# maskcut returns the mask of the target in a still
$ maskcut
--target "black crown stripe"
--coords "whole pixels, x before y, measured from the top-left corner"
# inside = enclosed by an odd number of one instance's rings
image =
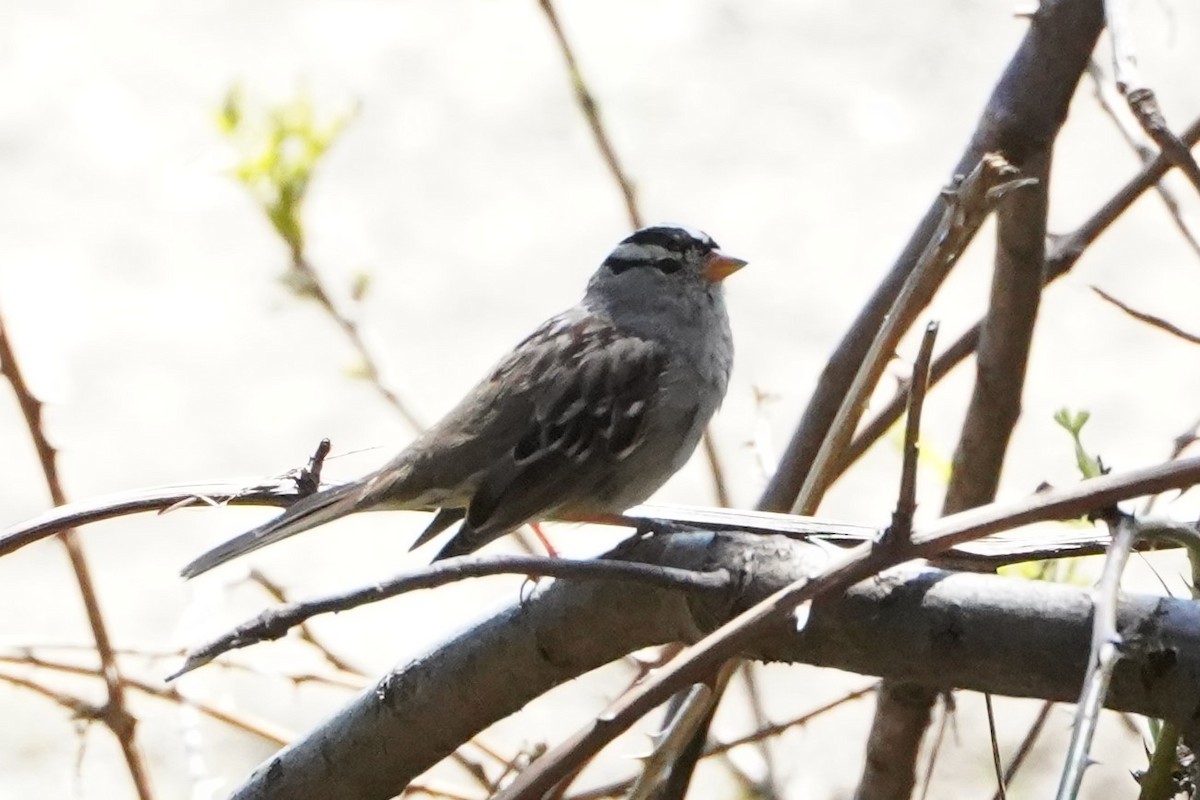
[[[661,247],[672,252],[682,253],[690,249],[714,249],[717,245],[711,239],[703,240],[692,236],[687,232],[677,228],[665,227],[651,227],[638,230],[624,240],[622,244],[652,245]]]

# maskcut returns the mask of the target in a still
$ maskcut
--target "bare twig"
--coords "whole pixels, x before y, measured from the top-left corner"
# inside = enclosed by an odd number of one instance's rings
[[[1025,36],[988,101],[971,140],[951,174],[967,174],[986,152],[1001,152],[1020,168],[1032,143],[1052,141],[1064,121],[1078,81],[1103,28],[1103,9],[1090,2],[1042,2]],[[791,508],[808,474],[817,452],[869,348],[873,336],[892,309],[900,288],[932,240],[944,212],[946,201],[941,196],[933,202],[896,261],[830,357],[815,391],[760,502],[761,509],[780,510]]]
[[[1147,165],[1077,229],[1068,235],[1052,238],[1046,257],[1045,282],[1050,283],[1070,271],[1087,248],[1110,226],[1148,189],[1156,184],[1173,165],[1160,154]],[[848,447],[838,472],[843,472],[891,427],[904,411],[908,388],[902,385],[892,398],[861,430]],[[956,341],[934,360],[931,370],[930,385],[936,385],[959,364],[976,351],[982,325],[980,321],[962,334]],[[1196,119],[1180,138],[1190,146],[1200,140],[1200,119]]]
[[[312,494],[319,490],[324,463],[331,450],[331,441],[327,438],[323,438],[303,469],[298,472],[295,477],[298,492],[303,496]]]
[[[1050,713],[1056,703],[1047,700],[1043,705],[1004,772],[1003,777],[1003,786],[1010,786],[1018,770],[1023,764],[1043,730]],[[1004,800],[999,790],[993,796],[993,800]]]
[[[1116,307],[1131,317],[1170,334],[1192,344],[1200,344],[1200,337],[1184,330],[1163,318],[1137,310],[1097,287],[1091,286],[1092,290],[1102,299]]]
[[[527,556],[499,556],[483,558],[463,557],[438,562],[418,571],[407,573],[367,587],[303,602],[293,602],[265,612],[202,647],[190,651],[183,665],[168,678],[172,680],[209,662],[223,652],[282,637],[293,627],[319,614],[340,612],[408,592],[432,588],[465,579],[502,574],[512,574],[575,580],[628,580],[654,586],[702,591],[720,590],[728,586],[729,576],[725,571],[695,572],[641,563],[612,560],[576,560]]]
[[[425,426],[400,396],[384,379],[377,359],[363,338],[358,323],[335,302],[318,273],[302,254],[294,253],[292,267],[304,278],[306,291],[322,308],[341,330],[361,360],[362,372],[365,377],[389,405],[395,409],[412,429],[419,431]]]
[[[361,676],[365,675],[364,671],[355,667],[337,655],[326,645],[317,638],[307,623],[303,622],[296,626],[300,638],[318,651],[329,664],[336,669],[348,673]],[[283,588],[260,571],[252,568],[247,578],[259,586],[278,603],[286,604],[290,601]]]
[[[0,558],[28,545],[71,528],[135,513],[152,511],[159,512],[200,503],[207,505],[243,505],[285,507],[301,499],[293,480],[275,479],[267,481],[224,482],[155,487],[120,493],[58,506],[37,517],[12,526],[0,533]]]
[[[65,529],[138,512],[158,511],[200,498],[205,505],[234,505],[286,507],[300,498],[292,479],[277,479],[265,481],[224,482],[148,488],[90,499],[58,508],[0,532],[0,557]],[[647,530],[678,529],[735,530],[805,539],[811,538],[846,543],[858,543],[879,537],[880,529],[870,526],[768,512],[701,507],[648,504],[630,509],[625,515],[591,522]],[[1039,531],[1037,535],[1007,534],[956,545],[942,557],[944,562],[990,569],[1020,562],[1088,555],[1103,555],[1109,538],[1092,530],[1068,528],[1053,532]],[[1185,546],[1182,542],[1168,541],[1153,545],[1159,548]],[[1151,547],[1148,542],[1139,541],[1138,549]]]
[[[1048,149],[1028,154],[1025,167],[1038,183],[1019,197],[1010,198],[997,212],[997,246],[990,299],[977,350],[977,376],[953,460],[953,469],[943,506],[943,513],[950,514],[993,501],[1011,434],[1019,416],[1028,357],[1043,284],[1050,156]]]
[[[114,494],[55,508],[33,519],[14,525],[0,533],[0,557],[68,528],[140,512],[157,511],[193,504],[287,507],[302,497],[291,478],[239,482],[233,481],[155,487]],[[873,537],[878,531],[869,526],[761,512],[693,506],[645,504],[628,510],[624,515],[601,518],[590,516],[586,522],[637,528],[642,527],[659,528],[666,526],[723,529],[731,528],[799,536],[822,535],[854,541]],[[579,519],[565,519],[569,522],[583,522]]]
[[[555,11],[552,0],[538,0],[551,28],[564,60],[575,97],[587,121],[597,147],[623,197],[628,217],[633,228],[641,228],[643,224],[636,200],[634,186],[623,170],[601,120],[599,107],[580,70],[576,59]]]
[[[737,747],[781,734],[795,727],[802,727],[822,715],[850,702],[860,699],[878,688],[878,683],[873,683],[839,697],[787,722],[769,725],[744,736],[724,742],[713,743],[705,752],[705,756],[722,753]]]
[[[85,554],[74,530],[62,531],[59,538],[65,549],[80,592],[101,665],[101,671],[107,691],[107,701],[99,716],[118,741],[139,800],[149,800],[152,796],[148,774],[135,740],[136,719],[127,708],[121,676]],[[49,442],[42,427],[42,404],[26,385],[4,326],[0,316],[0,372],[10,383],[24,416],[27,428],[34,443],[47,487],[55,505],[65,504],[66,498],[57,470],[56,452]]]
[[[989,733],[989,740],[997,784],[996,796],[1001,800],[1006,800],[1007,796],[1006,784],[1000,751],[997,732],[995,714],[991,693],[984,693],[984,697]]]
[[[717,505],[724,507],[728,507],[732,505],[727,483],[721,461],[714,442],[711,425],[706,427],[702,439],[702,444],[707,462],[709,466],[709,470]]]
[[[1200,192],[1200,167],[1192,156],[1187,146],[1172,133],[1159,107],[1155,94],[1142,80],[1138,69],[1130,16],[1129,0],[1105,0],[1104,7],[1106,20],[1112,43],[1115,81],[1134,115],[1147,133],[1159,146],[1163,154],[1173,162]]]
[[[68,711],[75,717],[79,719],[97,719],[98,715],[96,707],[80,698],[55,690],[27,676],[11,674],[0,672],[0,681],[15,686],[22,688],[49,699]]]
[[[602,716],[537,759],[498,797],[504,800],[539,797],[582,762],[679,689],[702,680],[719,665],[754,642],[762,628],[785,618],[800,604],[825,593],[844,588],[903,560],[935,556],[953,545],[987,535],[1005,527],[1053,518],[1068,518],[1133,497],[1200,482],[1200,459],[1189,459],[1121,475],[1111,474],[1064,489],[1050,489],[1018,504],[996,504],[944,517],[914,534],[912,547],[905,552],[864,544],[833,558],[828,568],[812,579],[787,586],[733,619],[685,651],[655,675],[618,699]]]
[[[1077,707],[1068,754],[1056,796],[1060,800],[1072,800],[1078,796],[1085,770],[1090,765],[1089,752],[1091,743],[1116,662],[1120,656],[1123,638],[1117,628],[1116,611],[1121,576],[1138,533],[1137,526],[1131,518],[1119,513],[1115,521],[1109,521],[1113,539],[1100,579],[1093,594],[1094,617],[1092,641],[1087,670]]]
[[[1184,431],[1175,437],[1172,448],[1171,459],[1173,460],[1179,457],[1183,451],[1197,441],[1200,441],[1200,436],[1197,435],[1200,430],[1200,420],[1199,418]]]
[[[649,800],[661,782],[670,771],[677,753],[688,744],[697,727],[705,720],[712,705],[711,698],[701,697],[712,694],[712,689],[703,683],[692,685],[680,707],[682,711],[671,718],[662,732],[650,757],[645,760],[642,771],[629,791],[626,800]]]
[[[819,717],[850,702],[857,700],[876,690],[878,683],[874,683],[834,699],[813,710],[786,722],[766,726],[746,735],[724,742],[717,742],[709,744],[703,753],[703,757],[722,754],[741,746],[757,742],[785,733],[793,728],[802,727]],[[622,795],[633,785],[635,779],[625,779],[591,789],[571,794],[568,800],[600,800],[600,798]]]
[[[947,190],[948,203],[936,232],[907,279],[892,308],[875,335],[869,350],[842,401],[832,424],[820,447],[792,508],[793,513],[810,514],[814,512],[832,480],[871,392],[913,315],[926,305],[986,218],[1007,193],[1029,184],[999,155],[987,154],[959,184]]]
[[[982,324],[977,353],[978,373],[954,457],[953,470],[943,505],[943,514],[952,514],[993,501],[1010,435],[1019,414],[1028,354],[1043,283],[1050,151],[1044,148],[1026,153],[1025,168],[1036,183],[1030,190],[1001,204],[998,210],[997,245],[989,310]],[[872,728],[892,733],[888,739],[880,738],[881,747],[867,757],[863,784],[870,778],[872,768],[911,778],[924,729],[916,706],[922,697],[932,706],[937,694],[925,687],[909,687],[914,699],[908,705],[879,706]],[[902,717],[899,721],[887,720],[889,712]]]
[[[916,507],[916,476],[919,459],[920,420],[929,380],[929,370],[932,351],[939,327],[937,322],[932,322],[927,325],[912,372],[903,449],[903,458],[899,493],[891,524],[884,534],[885,541],[906,546],[911,536],[913,518]]]
[[[1125,140],[1135,152],[1144,165],[1151,163],[1158,154],[1158,150],[1154,147],[1142,128],[1134,125],[1133,120],[1117,111],[1121,98],[1115,86],[1108,81],[1096,61],[1092,58],[1086,71],[1093,82],[1095,96],[1100,107],[1115,124]],[[1165,206],[1172,220],[1194,252],[1200,255],[1200,232],[1185,214],[1179,200],[1172,189],[1166,183],[1159,181],[1154,187]]]
[[[267,720],[259,719],[249,715],[228,710],[182,694],[177,688],[144,681],[123,674],[121,678],[123,687],[166,702],[193,707],[201,714],[278,746],[282,746],[295,738],[295,733]],[[31,667],[53,672],[97,678],[103,678],[93,668],[52,660],[30,654],[26,657],[19,658],[0,655],[0,663]],[[12,682],[9,675],[0,673],[0,680]],[[94,711],[92,715],[102,720],[102,711]]]
[[[762,690],[759,684],[758,665],[751,661],[742,661],[739,672],[755,726],[758,730],[766,730],[770,725]],[[744,775],[743,783],[747,783],[765,800],[782,797],[782,787],[780,783],[779,768],[771,748],[763,743],[758,749],[765,767],[765,775],[760,779],[755,779],[748,775]],[[727,765],[739,772],[744,772],[730,759]],[[706,748],[705,756],[712,754],[712,748]]]
[[[952,721],[952,716],[956,709],[952,693],[941,693],[943,703],[936,733],[928,754],[924,772],[922,776],[920,800],[927,798],[946,733]],[[915,701],[913,707],[901,713],[905,716],[911,717],[914,721],[919,721],[919,716],[923,710],[919,701]],[[926,703],[930,716],[935,706],[936,698]],[[916,730],[911,738],[919,744],[920,731]],[[881,691],[895,682],[883,681],[881,685]],[[909,689],[918,689],[921,687],[911,684],[899,684]],[[896,758],[892,760],[902,764],[904,759]],[[902,735],[898,739],[903,743],[908,744]],[[915,753],[914,753],[911,759],[915,764]]]

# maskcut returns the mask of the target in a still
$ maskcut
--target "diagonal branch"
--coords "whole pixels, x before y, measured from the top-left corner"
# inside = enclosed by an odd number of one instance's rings
[[[1093,59],[1088,66],[1088,74],[1094,84],[1094,93],[1100,107],[1114,123],[1125,140],[1138,156],[1143,165],[1151,163],[1158,154],[1150,139],[1140,127],[1135,127],[1129,119],[1118,111],[1120,96],[1114,85],[1107,81],[1097,62]],[[1175,192],[1166,184],[1160,181],[1154,187],[1174,223],[1192,250],[1200,256],[1200,232],[1186,215]]]
[[[554,8],[552,0],[537,0],[547,19],[564,60],[573,91],[580,108],[586,119],[596,145],[622,195],[630,225],[636,229],[642,227],[643,223],[636,199],[635,189],[632,182],[622,168],[601,120],[599,107],[584,78]]]
[[[85,554],[74,530],[68,529],[60,533],[59,540],[64,546],[78,587],[101,664],[101,672],[107,690],[107,701],[99,716],[118,741],[137,795],[142,800],[149,800],[152,796],[148,774],[135,740],[136,719],[127,708],[122,677]],[[38,456],[46,484],[55,505],[66,503],[66,496],[58,474],[55,451],[45,434],[42,424],[42,405],[25,383],[3,322],[0,316],[0,372],[9,382],[16,396]]]
[[[832,558],[829,566],[816,576],[791,583],[746,610],[685,651],[656,674],[621,697],[597,719],[532,763],[496,800],[540,797],[588,758],[680,688],[702,681],[726,660],[760,642],[766,628],[786,626],[793,610],[803,602],[840,590],[907,559],[935,557],[953,545],[985,536],[1003,527],[1051,518],[1075,517],[1082,503],[1094,509],[1107,507],[1121,499],[1161,491],[1160,487],[1192,485],[1200,480],[1200,459],[1189,459],[1117,476],[1111,475],[1093,479],[1066,489],[1049,490],[1024,501],[1018,510],[1005,503],[982,507],[941,518],[914,536],[913,545],[905,552],[864,544]],[[997,516],[1006,505],[1012,512]]]
[[[1145,131],[1159,146],[1162,153],[1178,167],[1200,193],[1200,168],[1188,148],[1170,129],[1161,111],[1155,94],[1142,80],[1137,64],[1131,20],[1130,0],[1104,0],[1104,11],[1112,43],[1115,80],[1120,91],[1124,96],[1131,110]]]
[[[1066,117],[1068,106],[1103,26],[1102,7],[1091,0],[1047,0],[1041,3],[1028,31],[993,92],[971,140],[951,174],[967,174],[986,152],[999,152],[1020,169],[1028,153],[1053,139]],[[822,440],[868,350],[875,331],[879,329],[907,277],[930,242],[947,203],[940,196],[934,200],[899,257],[831,355],[813,395],[771,481],[759,503],[761,508],[778,511],[792,506],[812,466]],[[906,330],[914,320],[908,319],[901,327]]]
[[[1144,312],[1139,311],[1093,285],[1092,289],[1100,298],[1113,305],[1131,317],[1168,333],[1192,344],[1200,344],[1200,337],[1187,331],[1160,317]]]
[[[1106,558],[1101,576],[1092,594],[1092,602],[1094,619],[1086,673],[1079,696],[1068,754],[1056,796],[1060,800],[1071,800],[1078,796],[1085,771],[1090,762],[1089,753],[1093,737],[1116,664],[1126,641],[1117,627],[1117,609],[1121,578],[1139,531],[1133,520],[1117,512],[1108,523],[1112,532],[1112,543]]]
[[[1029,185],[1003,158],[995,154],[986,154],[961,183],[945,192],[947,205],[930,243],[909,275],[886,318],[872,338],[870,346],[840,404],[828,433],[823,439],[792,508],[795,514],[813,514],[835,476],[835,472],[870,395],[903,334],[919,310],[927,306],[935,292],[990,213],[1010,191]]]
[[[559,684],[642,646],[670,641],[696,641],[704,632],[804,577],[829,558],[820,548],[786,539],[735,534],[682,533],[640,540],[627,557],[684,569],[728,568],[735,576],[733,593],[703,598],[651,587],[635,592],[610,582],[559,582],[416,659],[401,664],[327,722],[263,764],[234,797],[264,800],[335,795],[352,800],[386,799],[476,733]],[[1077,697],[1090,637],[1091,611],[1086,592],[1076,587],[965,573],[956,574],[913,565],[860,583],[845,594],[829,594],[813,605],[806,627],[799,633],[790,613],[751,636],[739,656],[775,661],[797,661],[933,685],[1062,700]],[[1115,708],[1172,718],[1194,728],[1187,711],[1200,703],[1200,608],[1190,601],[1136,595],[1121,599],[1120,629],[1137,629],[1142,645],[1119,662],[1107,703]],[[1001,522],[1073,515],[1129,495],[1200,480],[1200,458],[1181,468],[1178,464],[1096,479],[1026,500],[946,518],[916,535],[917,555],[957,538],[992,531]],[[614,734],[627,723],[619,707],[601,715],[595,726]],[[681,684],[659,688],[668,693],[696,681],[687,674]],[[685,650],[679,663],[687,663],[702,645]],[[536,761],[517,780],[540,768]]]
[[[1110,226],[1146,191],[1157,183],[1174,165],[1160,154],[1149,162],[1079,228],[1065,236],[1053,236],[1047,252],[1045,282],[1049,283],[1066,274],[1072,269],[1087,248]],[[858,458],[893,425],[903,412],[907,391],[906,386],[900,386],[896,393],[857,434],[848,448],[838,471],[843,471]],[[982,320],[970,328],[942,353],[936,357],[931,368],[931,384],[936,385],[959,364],[976,351],[982,324]],[[1182,135],[1182,140],[1190,146],[1200,141],[1200,119],[1196,119]]]
[[[723,571],[688,571],[648,564],[606,559],[576,560],[530,556],[495,556],[481,558],[463,557],[437,562],[416,572],[408,573],[362,588],[306,601],[287,603],[265,612],[205,645],[189,651],[182,666],[167,679],[172,680],[205,664],[225,652],[282,637],[291,629],[318,615],[345,611],[413,591],[429,589],[466,579],[505,574],[573,580],[612,580],[631,581],[661,588],[687,589],[698,593],[723,590],[729,586],[730,577]]]

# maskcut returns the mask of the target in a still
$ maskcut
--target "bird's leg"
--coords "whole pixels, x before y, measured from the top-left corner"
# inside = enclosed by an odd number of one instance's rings
[[[535,521],[528,523],[535,536],[541,543],[545,550],[547,555],[551,558],[558,558],[559,554],[557,550],[550,541],[543,531],[539,522]]]

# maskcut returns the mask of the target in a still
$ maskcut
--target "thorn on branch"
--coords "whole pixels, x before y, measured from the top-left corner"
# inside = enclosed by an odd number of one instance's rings
[[[321,481],[321,474],[325,460],[331,449],[331,441],[327,438],[323,438],[303,469],[298,471],[294,478],[299,496],[305,497],[318,491]]]

